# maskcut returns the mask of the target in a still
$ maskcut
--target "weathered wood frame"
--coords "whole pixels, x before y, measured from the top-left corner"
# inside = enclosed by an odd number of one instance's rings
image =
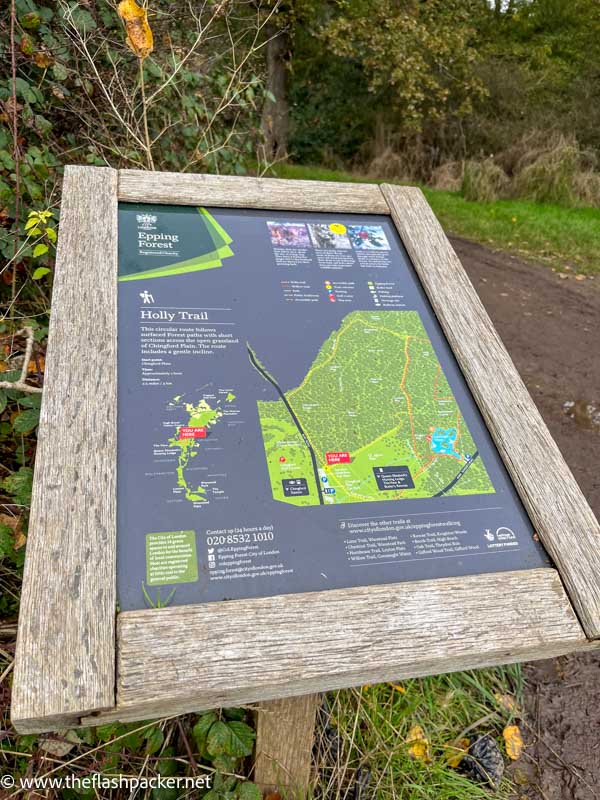
[[[68,166],[64,180],[61,223],[31,519],[14,677],[12,720],[19,732],[34,732],[117,719],[123,721],[305,694],[359,684],[551,656],[594,645],[600,634],[600,527],[540,416],[461,265],[420,190],[410,187],[154,173]],[[115,567],[116,541],[116,403],[117,201],[301,211],[390,214],[531,520],[557,568],[539,569],[116,614]]]

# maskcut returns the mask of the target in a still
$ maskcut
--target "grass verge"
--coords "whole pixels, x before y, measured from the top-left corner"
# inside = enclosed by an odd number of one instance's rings
[[[361,796],[373,800],[480,800],[490,797],[490,789],[463,774],[456,764],[467,739],[473,740],[486,733],[497,740],[503,753],[502,731],[507,724],[514,724],[514,716],[518,711],[522,687],[521,671],[518,665],[474,672],[465,672],[412,680],[401,684],[381,684],[333,693],[328,696],[329,714],[328,729],[317,742],[319,755],[319,782],[314,796],[322,800],[338,800],[356,796],[355,784],[368,781]],[[427,742],[411,754],[410,732],[419,725]],[[504,800],[514,796],[512,783],[505,777],[493,797]]]
[[[572,208],[515,200],[503,200],[490,203],[467,201],[459,193],[438,190],[422,187],[430,205],[448,233],[474,240],[494,248],[514,253],[524,258],[542,262],[562,271],[567,267],[572,271],[588,274],[600,273],[600,208]],[[272,168],[272,174],[278,177],[317,180],[363,182],[374,182],[375,179],[321,168],[298,165],[280,164]]]

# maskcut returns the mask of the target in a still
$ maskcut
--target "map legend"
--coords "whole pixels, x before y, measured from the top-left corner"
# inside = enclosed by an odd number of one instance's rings
[[[377,291],[373,282],[369,281],[368,284],[370,293],[373,301],[376,306],[380,306],[381,305]]]
[[[368,285],[371,296],[376,306],[383,308],[405,308],[404,296],[400,291],[400,285],[396,282],[369,281]]]
[[[285,302],[304,303],[318,302],[320,298],[318,292],[312,289],[308,281],[302,280],[288,280],[281,281],[281,285]]]
[[[346,281],[326,280],[324,285],[330,301],[332,302],[347,303],[354,303],[356,294],[356,285],[354,281]]]

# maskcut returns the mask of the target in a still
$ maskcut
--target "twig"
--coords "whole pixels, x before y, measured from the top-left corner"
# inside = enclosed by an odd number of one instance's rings
[[[14,659],[13,659],[0,676],[0,683],[1,685],[5,678],[9,675],[12,670],[14,666]]]
[[[183,726],[180,719],[177,718],[176,722],[187,753],[189,758],[193,773],[195,774],[198,772],[198,768],[197,763],[195,759],[188,739]]]
[[[18,252],[19,244],[20,206],[20,158],[18,138],[18,119],[17,110],[16,75],[17,71],[16,62],[15,32],[16,16],[16,0],[11,0],[10,25],[11,71],[12,95],[11,93],[12,111],[13,157],[15,165],[15,217],[14,258]],[[13,267],[11,286],[11,318],[15,317],[14,312],[16,293],[16,278],[17,272],[15,263]]]
[[[155,169],[152,156],[151,147],[152,148],[148,127],[147,102],[146,104],[145,85],[143,63],[143,58],[139,58],[140,77],[140,81],[142,104],[142,113],[146,151],[149,169],[153,171]]]
[[[481,718],[472,723],[462,730],[459,735],[455,737],[457,741],[458,740],[465,737],[467,733],[469,733],[473,730],[483,725],[498,716],[497,711],[492,711]]]
[[[25,381],[28,373],[28,367],[30,362],[33,349],[34,339],[34,332],[31,327],[25,326],[14,334],[14,336],[25,335],[27,339],[20,377],[16,382],[4,381],[0,381],[0,388],[5,389],[16,389],[28,393],[42,393],[42,388],[32,386]]]

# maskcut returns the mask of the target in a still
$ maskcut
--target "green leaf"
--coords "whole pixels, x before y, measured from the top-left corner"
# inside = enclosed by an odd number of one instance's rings
[[[18,397],[19,405],[25,408],[34,408],[39,410],[41,406],[42,394],[40,393],[36,393],[34,394],[29,394],[22,397]],[[18,390],[9,390],[15,392]]]
[[[46,254],[49,250],[48,245],[42,243],[38,243],[33,250],[33,257],[36,258]]]
[[[148,755],[152,755],[159,751],[164,741],[164,734],[157,726],[149,729],[145,734],[146,744],[146,751]]]
[[[14,537],[12,529],[8,526],[4,524],[0,524],[0,558],[8,557],[9,559],[12,555],[14,550]]]
[[[207,737],[207,748],[208,752],[212,757],[223,753],[232,755],[230,740],[231,735],[228,725],[222,721],[216,721],[211,727]]]
[[[152,800],[177,800],[181,797],[181,793],[179,789],[176,788],[159,787],[153,788],[151,794]]]
[[[192,729],[192,734],[196,743],[197,749],[202,752],[205,747],[208,734],[211,727],[218,719],[217,714],[213,712],[209,712],[202,715]]]
[[[236,800],[233,791],[237,784],[237,778],[232,776],[226,778],[219,773],[216,773],[214,777],[213,785],[211,789],[203,798],[203,800]]]
[[[224,754],[239,758],[247,756],[252,753],[255,736],[254,730],[244,722],[238,721],[232,721],[228,722],[218,721],[211,726],[207,739],[207,749],[209,754],[213,756]]]
[[[6,409],[7,403],[8,401],[6,393],[3,389],[0,389],[0,414]]]
[[[52,69],[54,78],[58,81],[63,81],[67,79],[68,75],[68,71],[66,67],[62,64],[57,62],[53,65]]]
[[[97,737],[100,742],[107,742],[124,732],[122,724],[116,723],[109,723],[109,724],[97,727],[96,732]]]
[[[170,746],[164,749],[161,754],[161,759],[156,768],[162,777],[171,777],[177,774],[178,770],[178,763],[176,759],[177,753],[175,747]]]
[[[235,773],[239,762],[239,759],[233,756],[224,754],[220,754],[212,757],[212,763],[215,769],[224,773]]]
[[[140,748],[142,744],[144,736],[144,731],[136,730],[136,726],[139,727],[139,723],[132,723],[129,727],[131,728],[131,732],[121,739],[120,743],[130,751],[136,753]]]
[[[223,709],[223,713],[227,720],[243,720],[246,715],[246,709],[238,707],[232,707]]]
[[[29,217],[25,225],[25,231],[27,231],[34,227],[38,224],[39,220],[38,216],[37,216],[36,212],[30,212]]]
[[[27,30],[34,30],[38,28],[41,23],[41,18],[38,13],[32,11],[22,16],[19,20],[22,27]]]
[[[53,242],[51,243],[56,243],[57,239],[57,235],[55,230],[52,228],[47,227],[45,230],[46,235],[49,241]]]
[[[258,786],[251,782],[244,782],[239,784],[236,790],[236,797],[240,800],[262,800],[262,793]]]
[[[238,757],[243,757],[251,755],[253,748],[256,735],[255,731],[246,723],[239,721],[232,721],[228,723],[229,731],[230,729],[231,745],[230,753]]]
[[[52,271],[46,267],[39,267],[32,273],[32,279],[37,281],[44,277],[44,276]]]
[[[40,412],[39,409],[27,409],[16,416],[13,422],[13,428],[15,432],[23,434],[29,433],[31,431],[38,425]]]
[[[20,505],[30,505],[33,476],[33,470],[29,467],[20,467],[20,469],[3,480],[2,485],[13,498],[16,503]]]

